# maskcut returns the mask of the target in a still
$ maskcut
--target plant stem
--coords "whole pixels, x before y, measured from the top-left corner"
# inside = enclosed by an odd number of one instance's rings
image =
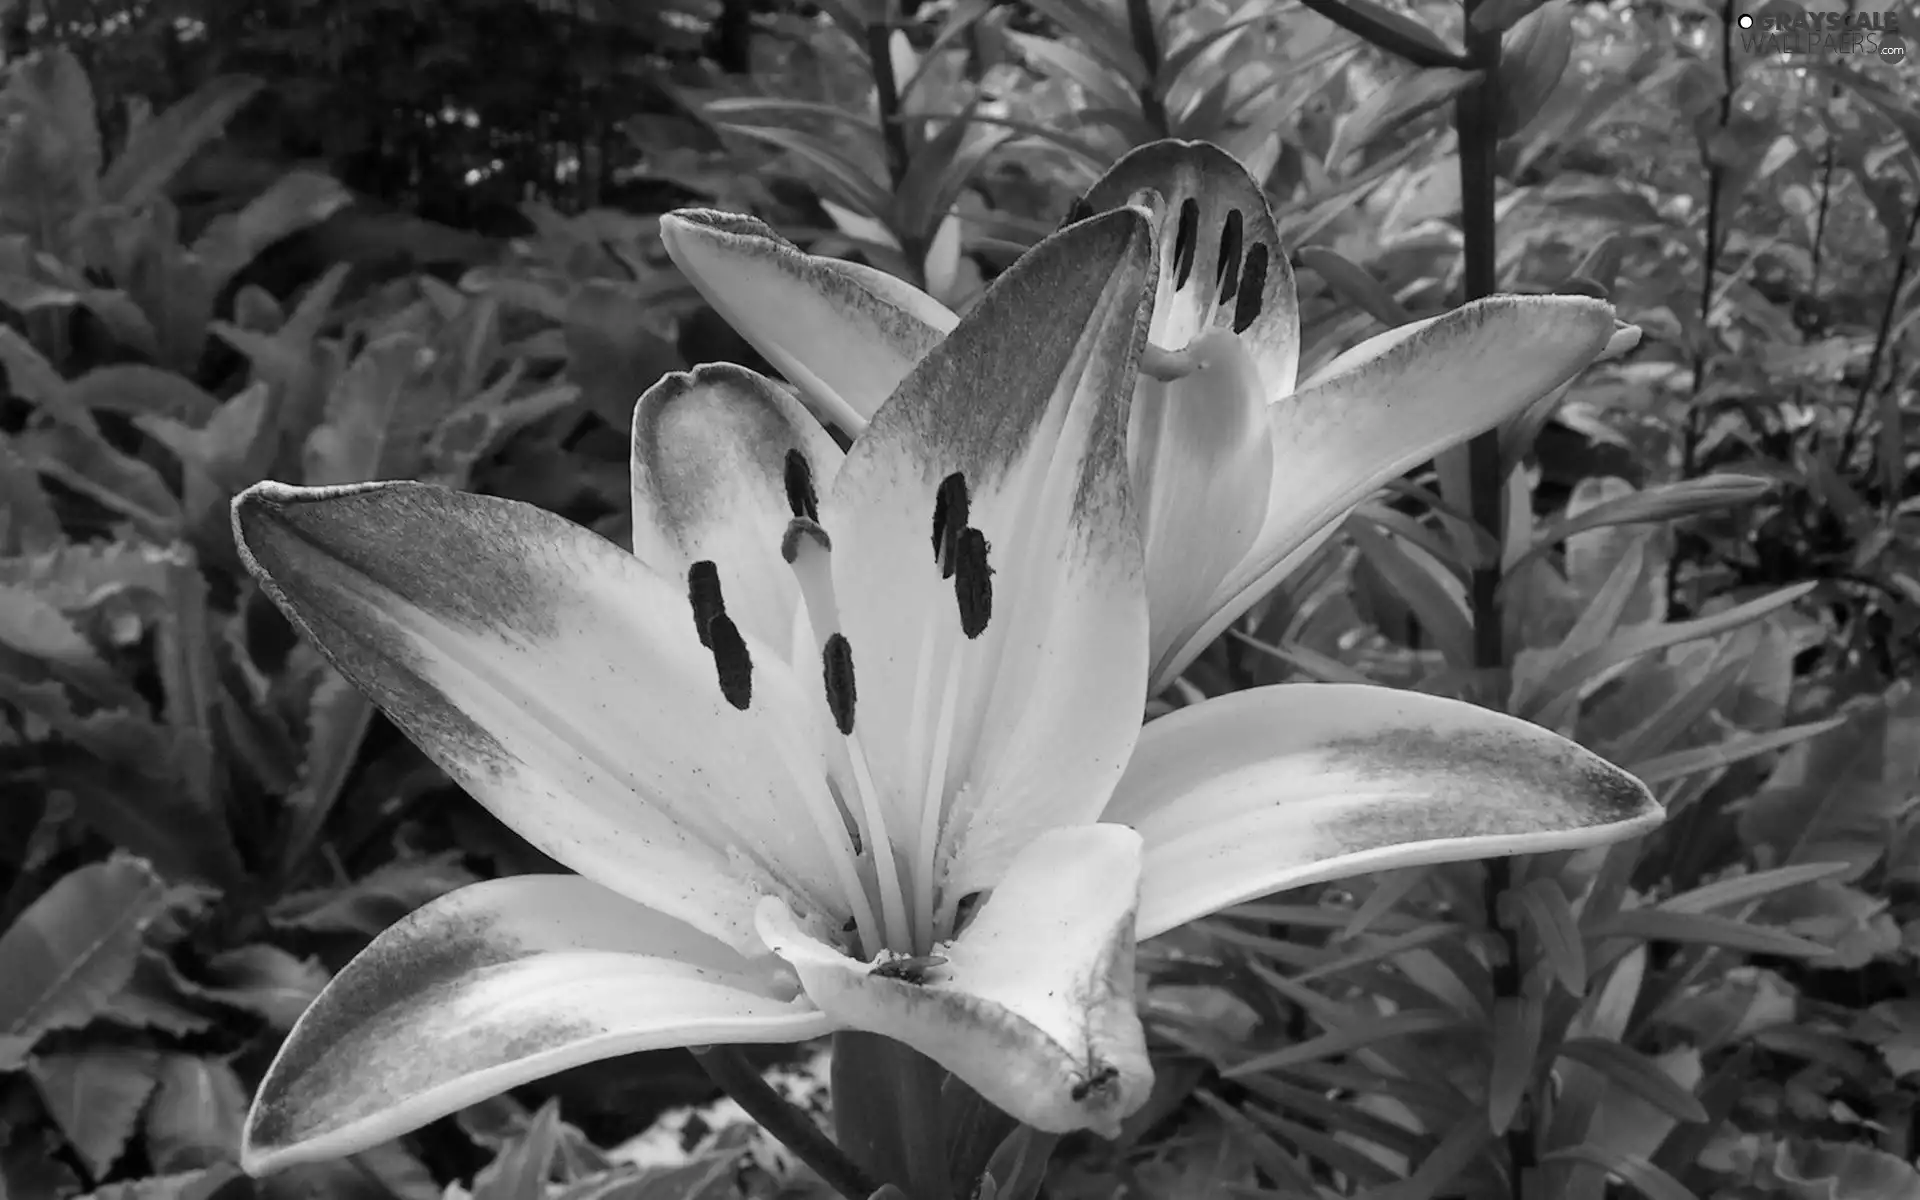
[[[1495,213],[1500,95],[1501,34],[1475,28],[1471,19],[1480,0],[1466,0],[1466,56],[1482,78],[1456,99],[1456,118],[1460,163],[1465,295],[1468,301],[1494,294],[1498,282],[1497,231]],[[1500,597],[1501,565],[1497,554],[1473,569],[1469,582],[1474,632],[1474,663],[1478,676],[1498,679],[1506,663]],[[1468,447],[1470,514],[1500,545],[1504,536],[1503,501],[1507,473],[1497,429],[1473,438]],[[1486,862],[1483,899],[1488,926],[1504,933],[1504,954],[1491,971],[1496,998],[1521,996],[1521,949],[1517,932],[1498,921],[1498,900],[1512,884],[1512,861],[1500,857]],[[1505,1135],[1512,1200],[1525,1200],[1528,1179],[1536,1164],[1531,1097],[1524,1097]]]
[[[1127,0],[1127,11],[1131,40],[1147,72],[1146,78],[1136,90],[1144,119],[1163,137],[1171,133],[1164,104],[1159,94],[1158,82],[1160,51],[1149,0]]]
[[[889,178],[896,191],[905,177],[910,160],[904,125],[901,119],[899,87],[893,68],[890,40],[891,28],[887,22],[867,25],[867,49],[877,94],[877,104]]]
[[[1722,225],[1729,214],[1721,211],[1724,171],[1719,159],[1719,148],[1710,142],[1702,148],[1707,180],[1705,231],[1699,313],[1699,333],[1693,356],[1691,390],[1683,427],[1679,480],[1692,480],[1698,469],[1698,454],[1704,430],[1697,400],[1703,391],[1710,359],[1711,319],[1717,274]],[[1724,132],[1731,120],[1735,84],[1733,53],[1734,0],[1723,0],[1721,56],[1724,89],[1719,104],[1718,128]],[[1670,608],[1675,600],[1681,555],[1676,551],[1667,560],[1665,587]]]
[[[1867,368],[1860,383],[1835,467],[1844,474],[1857,444],[1857,438],[1872,391],[1887,350],[1892,326],[1910,267],[1910,248],[1916,233],[1920,231],[1920,196],[1917,196],[1907,224],[1905,239],[1898,250],[1894,275],[1887,294]],[[1888,503],[1897,503],[1897,476],[1886,495]]]
[[[832,1142],[808,1115],[777,1094],[735,1047],[711,1046],[691,1050],[709,1077],[761,1125],[847,1200],[868,1200],[880,1186]]]

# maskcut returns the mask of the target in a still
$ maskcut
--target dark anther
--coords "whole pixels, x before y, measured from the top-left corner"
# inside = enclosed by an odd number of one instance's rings
[[[689,598],[698,635],[703,646],[713,648],[709,628],[715,618],[724,616],[725,606],[716,564],[708,559],[691,564],[688,576]]]
[[[803,453],[797,448],[788,449],[785,460],[784,481],[787,500],[793,515],[815,521],[819,519],[817,494],[813,482],[810,467]]]
[[[800,539],[804,537],[813,539],[823,550],[832,551],[831,539],[825,530],[815,521],[803,516],[796,516],[789,523],[781,542],[782,558],[791,565],[798,557]]]
[[[1244,332],[1261,315],[1268,264],[1268,249],[1263,243],[1255,243],[1247,251],[1235,307],[1233,330],[1236,334]]]
[[[1175,288],[1184,288],[1190,277],[1195,260],[1197,248],[1200,210],[1196,199],[1189,197],[1180,206],[1174,249]]]
[[[955,471],[942,481],[936,494],[932,530],[932,547],[936,563],[940,565],[943,579],[953,576],[957,542],[969,519],[970,507],[968,489],[963,475]]]
[[[1101,1089],[1119,1077],[1119,1070],[1115,1067],[1108,1065],[1092,1072],[1083,1080],[1073,1085],[1070,1090],[1071,1098],[1076,1102],[1082,1102],[1097,1089]]]
[[[876,965],[869,973],[872,977],[892,979],[914,985],[924,984],[932,970],[948,962],[946,957],[934,955],[922,956],[903,956]]]
[[[853,660],[850,646],[843,634],[835,633],[828,638],[823,647],[824,685],[829,708],[839,731],[843,736],[853,733],[857,695]]]
[[[722,694],[737,709],[745,711],[751,703],[752,665],[747,645],[731,618],[723,612],[715,615],[708,625],[712,653]]]
[[[955,589],[962,629],[967,638],[974,639],[984,632],[991,618],[992,602],[992,569],[988,562],[989,544],[981,530],[968,526],[959,535],[954,571]]]
[[[1238,287],[1243,238],[1243,218],[1238,209],[1229,211],[1222,230],[1216,283],[1221,297],[1233,295]]]
[[[954,927],[956,936],[968,927],[987,895],[985,891],[969,893],[958,901],[955,908]]]

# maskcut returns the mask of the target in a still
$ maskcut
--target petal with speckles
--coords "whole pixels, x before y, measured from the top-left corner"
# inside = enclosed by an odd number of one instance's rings
[[[757,373],[728,364],[712,364],[662,378],[636,405],[632,424],[631,479],[634,553],[670,578],[684,578],[694,561],[714,562],[730,614],[743,630],[772,646],[789,648],[800,592],[779,547],[793,515],[817,515],[818,497],[830,488],[844,454],[813,416],[784,390]]]
[[[1146,842],[1138,936],[1144,940],[1221,909],[1285,888],[1406,866],[1593,847],[1644,834],[1663,821],[1663,811],[1640,780],[1568,740],[1530,723],[1461,702],[1367,685],[1266,686],[1212,699],[1151,722],[1102,820],[1133,826]]]
[[[798,1042],[831,1032],[835,1023],[802,997],[792,971],[771,955],[750,960],[703,933],[578,877],[537,875],[470,885],[430,903],[381,934],[337,975],[296,1023],[259,1088],[245,1126],[240,1159],[255,1176],[364,1150],[508,1089],[575,1066],[638,1051],[717,1043]]]
[[[1140,860],[1140,837],[1119,825],[1091,825],[1048,832],[1031,841],[955,940],[933,949],[940,960],[908,978],[888,977],[885,966],[853,960],[799,930],[776,898],[763,903],[760,915],[763,939],[796,970],[809,998],[843,1027],[889,1036],[931,1058],[1011,1116],[1045,1133],[1090,1129],[1109,1139],[1150,1094],[1153,1075],[1134,1001],[1134,907]]]
[[[820,418],[855,436],[908,372],[958,321],[951,311],[916,288],[873,269],[806,253],[753,218],[706,210],[680,210],[661,218],[661,239],[674,262],[715,310],[799,389],[803,397]]]
[[[1152,330],[1153,344],[1175,351],[1208,329],[1235,335],[1258,370],[1267,397],[1283,395],[1294,389],[1299,355],[1299,315],[1294,276],[1263,190],[1238,159],[1211,143],[1167,139],[1136,148],[1114,163],[1086,195],[1086,203],[1096,211],[1138,202],[1149,192],[1157,221],[1160,270]]]
[[[1128,478],[1125,428],[1154,285],[1151,230],[1143,211],[1126,208],[1076,224],[1044,241],[995,281],[949,337],[920,362],[855,442],[822,509],[833,542],[833,574],[858,687],[857,729],[896,848],[924,887],[936,861],[954,863],[946,900],[998,877],[1015,852],[1041,829],[1093,820],[1125,761],[1145,692],[1146,615],[1139,528]],[[980,555],[972,568],[943,573],[938,528],[954,535],[963,525]],[[946,838],[939,850],[918,838],[932,830]],[[970,610],[963,598],[984,593],[990,603]]]
[[[747,663],[747,679],[723,690],[718,654],[702,644],[686,581],[669,581],[603,538],[533,506],[409,482],[306,489],[265,482],[234,501],[234,530],[246,564],[291,622],[455,781],[533,845],[585,876],[739,947],[751,944],[756,888],[788,892],[810,913],[840,920],[851,913],[839,871],[849,850],[827,845],[793,781],[825,771],[808,699],[780,655],[748,636],[735,633],[728,662]]]

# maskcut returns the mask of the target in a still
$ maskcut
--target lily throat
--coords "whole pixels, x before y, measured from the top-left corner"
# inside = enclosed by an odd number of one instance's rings
[[[835,585],[833,532],[823,523],[813,468],[802,449],[787,451],[783,484],[791,517],[779,535],[780,554],[792,572],[800,597],[794,666],[811,653],[817,660],[827,768],[823,774],[802,747],[778,746],[813,826],[832,854],[845,917],[831,913],[833,928],[820,930],[862,959],[926,956],[951,938],[980,897],[946,897],[941,882],[959,830],[949,830],[947,817],[971,783],[957,768],[968,761],[977,726],[961,712],[962,679],[970,671],[986,670],[994,605],[995,547],[972,521],[972,494],[964,472],[950,472],[932,491],[929,558],[894,566],[938,579],[945,601],[921,606],[919,646],[913,674],[910,760],[925,770],[905,796],[882,796],[861,739],[858,639],[845,629]],[[716,562],[701,559],[687,571],[687,596],[699,639],[711,655],[721,694],[743,713],[753,706],[754,654],[729,615]],[[797,892],[771,862],[758,862],[760,872],[790,897]]]

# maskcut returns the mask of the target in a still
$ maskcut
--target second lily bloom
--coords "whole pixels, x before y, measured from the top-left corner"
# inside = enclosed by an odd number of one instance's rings
[[[1609,304],[1581,296],[1501,296],[1475,302],[1415,327],[1389,331],[1348,350],[1307,381],[1297,379],[1301,335],[1294,280],[1264,193],[1236,160],[1210,144],[1166,141],[1139,148],[1116,163],[1077,206],[1078,216],[1134,203],[1149,206],[1158,227],[1159,283],[1128,429],[1127,450],[1145,544],[1152,692],[1168,686],[1217,635],[1299,564],[1374,490],[1420,463],[1514,416],[1585,368],[1605,348],[1617,328]],[[907,373],[953,330],[959,318],[930,296],[873,268],[803,253],[756,219],[691,209],[661,219],[667,251],[703,296],[796,386],[815,415],[856,437]]]

